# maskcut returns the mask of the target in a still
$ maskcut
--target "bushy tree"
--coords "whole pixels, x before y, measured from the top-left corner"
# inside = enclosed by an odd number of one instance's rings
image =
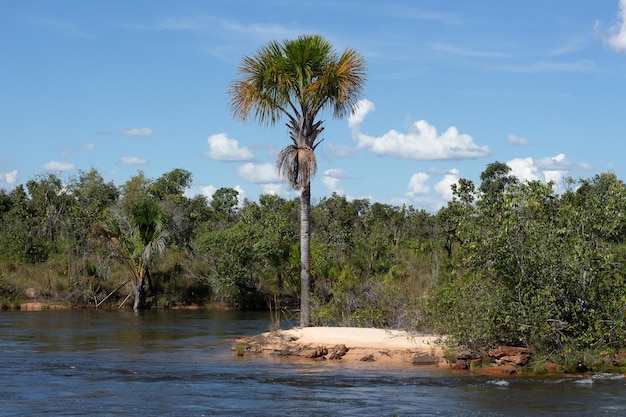
[[[500,180],[500,186],[495,186],[491,176],[487,177],[491,182],[473,206],[464,206],[464,211],[458,211],[458,201],[448,204],[461,214],[457,219],[456,234],[459,240],[459,268],[440,281],[433,292],[435,316],[441,329],[454,335],[458,342],[482,351],[501,343],[529,346],[541,352],[563,354],[569,351],[589,349],[598,350],[620,347],[625,342],[624,301],[625,297],[624,278],[612,244],[606,239],[619,229],[621,222],[615,220],[625,213],[623,185],[614,179],[602,194],[603,206],[610,206],[614,216],[609,216],[596,204],[598,200],[587,201],[588,191],[584,186],[561,197],[554,192],[552,185],[533,181],[520,183],[514,179]]]

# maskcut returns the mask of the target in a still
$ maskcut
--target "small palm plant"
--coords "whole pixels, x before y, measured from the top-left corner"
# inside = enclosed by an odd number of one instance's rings
[[[164,228],[164,216],[159,203],[155,201],[145,201],[135,207],[130,216],[119,209],[112,212],[108,220],[97,223],[94,231],[96,236],[106,241],[113,254],[126,265],[131,275],[132,287],[135,299],[133,309],[135,310],[146,307],[146,281],[150,279],[149,268],[155,257],[161,256],[165,251],[168,233]]]

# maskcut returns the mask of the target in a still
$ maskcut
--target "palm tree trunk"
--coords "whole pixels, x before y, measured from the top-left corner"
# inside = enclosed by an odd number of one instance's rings
[[[133,290],[135,299],[134,298],[134,303],[133,310],[136,311],[145,307],[146,296],[145,289],[145,283],[143,277],[142,277],[139,282],[132,281]]]
[[[301,190],[301,205],[300,216],[301,228],[300,233],[301,253],[301,272],[300,276],[301,280],[300,319],[300,327],[308,327],[310,324],[310,292],[311,284],[310,261],[310,201],[311,197],[310,190],[310,182]]]

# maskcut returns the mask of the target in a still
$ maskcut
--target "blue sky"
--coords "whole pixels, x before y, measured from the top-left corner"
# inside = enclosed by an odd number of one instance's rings
[[[563,177],[586,178],[609,170],[624,180],[626,125],[626,0],[406,0],[372,1],[368,0],[166,1],[0,0],[0,187],[9,190],[49,171],[67,180],[94,167],[107,179],[120,185],[141,171],[153,179],[177,167],[193,173],[193,186],[187,193],[211,195],[218,187],[236,187],[242,197],[256,200],[261,193],[275,193],[290,199],[297,195],[276,177],[274,163],[277,152],[290,141],[284,123],[269,127],[235,121],[228,109],[226,91],[243,56],[251,55],[268,41],[290,39],[302,34],[321,34],[340,52],[351,46],[366,56],[368,81],[357,114],[337,121],[327,113],[323,143],[317,148],[318,172],[312,184],[313,201],[333,193],[395,205],[408,204],[434,212],[450,199],[450,184],[463,177],[479,183],[479,175],[491,161],[506,162],[519,178],[562,181]]]

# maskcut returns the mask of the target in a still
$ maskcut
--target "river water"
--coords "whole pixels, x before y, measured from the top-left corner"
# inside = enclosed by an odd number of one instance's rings
[[[72,311],[0,312],[0,368],[3,374],[0,389],[0,416],[394,416],[626,416],[626,382],[622,375],[598,375],[582,378],[531,378],[493,379],[431,367],[384,367],[372,363],[346,364],[336,361],[315,362],[251,357],[237,358],[231,349],[236,336],[257,334],[268,330],[269,314],[202,311],[148,311],[135,314],[131,311],[71,310]]]

